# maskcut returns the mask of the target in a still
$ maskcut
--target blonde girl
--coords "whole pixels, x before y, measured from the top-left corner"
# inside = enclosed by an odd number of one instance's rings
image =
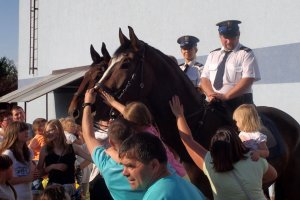
[[[74,143],[78,145],[82,145],[83,143],[83,141],[78,137],[77,136],[79,135],[75,135],[78,133],[78,126],[75,121],[74,118],[70,117],[65,117],[67,118],[60,119],[60,121],[62,125],[67,141],[68,144],[72,144]]]
[[[268,148],[266,144],[267,140],[267,136],[258,131],[262,128],[261,127],[260,118],[259,117],[255,107],[253,104],[242,104],[235,110],[233,114],[233,118],[236,122],[236,124],[240,131],[239,136],[242,141],[246,147],[247,147],[252,151],[251,158],[254,160],[258,160],[260,156],[261,157],[266,158],[269,156],[269,152]]]
[[[59,120],[54,119],[47,122],[45,126],[45,131],[46,145],[42,147],[38,164],[38,169],[43,170],[44,173],[48,174],[49,180],[48,185],[52,185],[59,184],[63,185],[65,189],[72,199],[75,198],[75,162],[75,154],[80,156],[91,161],[90,156],[84,152],[78,145],[74,144],[67,144],[66,139],[63,128]]]
[[[254,105],[252,104],[242,104],[235,110],[233,114],[233,118],[236,122],[236,124],[240,131],[239,136],[245,146],[251,150],[251,156],[252,160],[256,161],[261,157],[266,159],[269,155],[269,151],[266,143],[267,141],[267,136],[260,132],[261,128],[261,121]],[[274,184],[272,184],[269,188],[269,195],[271,199],[272,200],[276,197],[275,196]]]

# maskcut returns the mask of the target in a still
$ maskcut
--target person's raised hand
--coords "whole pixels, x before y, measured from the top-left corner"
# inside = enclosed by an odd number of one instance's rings
[[[115,102],[115,100],[113,96],[104,91],[101,91],[101,96],[104,100],[104,102],[110,106],[114,106],[113,105]]]
[[[84,103],[91,103],[91,104],[95,103],[96,95],[96,93],[94,89],[92,88],[93,89],[88,89],[85,94]]]
[[[259,152],[257,151],[251,151],[250,155],[252,160],[254,161],[258,161],[260,157]]]
[[[178,96],[176,95],[174,96],[173,96],[171,100],[170,99],[169,103],[171,110],[175,116],[177,118],[184,115],[184,110],[182,104],[181,104]]]

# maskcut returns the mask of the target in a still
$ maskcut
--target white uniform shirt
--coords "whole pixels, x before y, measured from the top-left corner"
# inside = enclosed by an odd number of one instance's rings
[[[188,69],[185,73],[189,78],[192,82],[195,87],[199,87],[200,85],[201,75],[202,69],[203,71],[203,67],[204,66],[200,67],[196,65],[195,66],[196,60],[193,61],[188,62],[190,63],[185,63],[179,66],[182,71],[184,71],[186,67],[185,68],[185,64],[187,64],[189,65]]]
[[[201,77],[209,79],[215,92],[226,93],[232,88],[243,78],[253,78],[257,81],[260,80],[260,74],[257,62],[253,53],[252,50],[247,51],[245,50],[241,50],[242,45],[238,44],[235,48],[229,55],[226,62],[225,67],[223,79],[223,86],[220,90],[216,90],[213,86],[217,71],[219,65],[223,58],[225,54],[223,46],[220,50],[213,51],[208,55]],[[252,93],[252,88],[251,86],[245,90],[245,93]]]

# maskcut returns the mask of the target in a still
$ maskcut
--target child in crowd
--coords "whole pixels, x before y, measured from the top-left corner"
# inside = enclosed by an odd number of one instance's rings
[[[42,194],[40,198],[40,200],[71,200],[71,199],[67,192],[66,194],[65,188],[61,185],[54,185],[47,187]]]
[[[75,119],[71,117],[61,118],[60,120],[62,124],[66,138],[68,144],[75,144],[80,145],[80,146],[88,155],[88,152],[84,143],[84,141],[82,137],[82,133],[81,126],[76,124]],[[87,166],[91,163],[90,162],[84,159],[79,156],[76,156],[75,169],[75,177],[77,182],[80,186],[79,190],[80,190],[82,198],[86,195],[88,188],[88,178],[90,174],[90,170]]]
[[[236,122],[237,127],[240,131],[239,136],[242,141],[247,148],[248,148],[252,151],[251,156],[252,160],[256,161],[261,157],[266,158],[269,156],[269,152],[268,148],[266,144],[267,140],[267,136],[260,132],[259,131],[261,127],[260,120],[258,114],[254,105],[252,104],[242,104],[235,110],[233,114],[233,118]]]
[[[39,156],[42,146],[46,145],[45,144],[44,131],[45,125],[47,121],[46,119],[42,118],[38,118],[33,121],[32,127],[35,134],[34,138],[30,140],[28,147],[33,151],[34,155],[33,160],[37,162],[39,160]]]
[[[48,174],[49,180],[47,186],[59,184],[63,185],[65,189],[72,199],[74,199],[76,190],[75,187],[75,154],[80,156],[90,161],[91,161],[90,156],[83,151],[78,145],[74,144],[67,144],[65,135],[61,124],[59,120],[54,119],[47,122],[45,126],[45,131],[46,145],[42,147],[38,164],[38,169]]]
[[[68,117],[60,119],[60,121],[62,125],[67,141],[68,144],[72,144],[74,143],[78,145],[82,145],[83,143],[83,141],[79,138],[77,134],[78,126],[75,121],[74,118]]]
[[[32,161],[32,153],[27,146],[26,141],[27,143],[29,136],[27,123],[23,122],[15,121],[8,125],[8,126],[5,130],[5,137],[2,144],[0,148],[0,154],[4,154],[9,156],[13,162],[13,176],[10,181],[10,182],[14,187],[18,195],[18,200],[28,200],[32,199],[31,185],[33,180],[37,178],[40,175],[36,173],[35,166]]]
[[[45,144],[44,133],[45,124],[47,121],[46,119],[42,118],[38,118],[34,120],[32,126],[35,136],[30,141],[28,146],[33,152],[34,153],[33,162],[37,165],[38,162],[41,149]],[[42,184],[43,178],[39,178],[33,181],[32,187],[33,199],[38,199],[38,198],[41,193],[43,189],[43,185]]]
[[[12,185],[8,182],[12,177],[13,176],[13,172],[12,165],[13,163],[9,156],[5,155],[0,155],[0,199],[16,200],[17,199],[17,195],[15,190]]]
[[[150,133],[160,138],[160,134],[158,130],[152,125],[152,117],[150,112],[146,105],[140,102],[132,102],[125,106],[121,104],[121,103],[117,101],[110,95],[105,92],[102,92],[102,95],[106,102],[110,105],[116,109],[122,114],[125,119],[131,122],[136,132],[141,132],[145,131]],[[175,159],[174,155],[170,150],[167,145],[164,144],[165,148],[166,148],[168,160],[169,164],[173,167],[178,175],[187,179],[189,179],[185,170],[182,164],[176,159]]]
[[[267,136],[260,132],[261,128],[261,122],[259,116],[255,107],[253,104],[242,104],[235,110],[233,114],[233,118],[236,122],[237,127],[240,131],[239,136],[242,141],[246,147],[250,149],[251,153],[251,156],[252,160],[256,161],[261,157],[266,159],[269,155],[269,151],[266,143],[267,141]],[[274,200],[274,184],[269,187],[269,194],[272,200],[273,198]]]

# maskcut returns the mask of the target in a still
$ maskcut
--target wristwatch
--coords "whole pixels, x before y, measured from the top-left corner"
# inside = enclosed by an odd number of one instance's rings
[[[92,106],[94,104],[90,103],[83,103],[82,106],[82,108],[85,108],[87,106]]]

